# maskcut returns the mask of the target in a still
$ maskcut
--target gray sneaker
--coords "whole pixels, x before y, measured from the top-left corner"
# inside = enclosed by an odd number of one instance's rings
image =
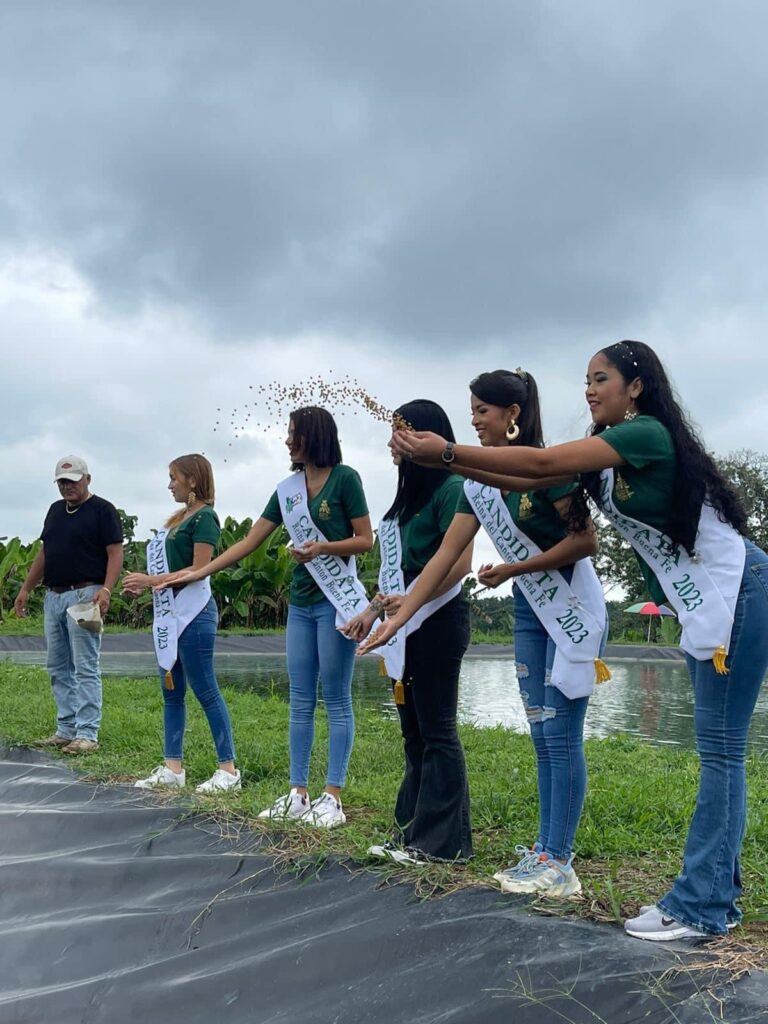
[[[639,916],[642,916],[657,908],[655,904],[653,905],[641,905],[639,909]],[[740,925],[741,921],[727,921],[726,926],[729,931],[732,931]]]
[[[679,939],[704,938],[707,933],[683,924],[668,916],[659,908],[655,906],[636,918],[627,920],[624,925],[626,933],[634,937],[651,941],[671,941]]]

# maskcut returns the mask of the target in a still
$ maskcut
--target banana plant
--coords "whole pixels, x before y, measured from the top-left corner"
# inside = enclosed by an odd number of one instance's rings
[[[9,540],[7,544],[0,542],[0,623],[10,610],[32,563],[42,543],[38,540],[26,545],[22,544],[20,538],[16,537]],[[42,604],[41,592],[34,591],[28,603],[29,612],[33,614],[39,611]]]

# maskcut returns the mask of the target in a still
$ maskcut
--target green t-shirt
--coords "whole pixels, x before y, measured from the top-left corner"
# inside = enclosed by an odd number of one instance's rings
[[[348,539],[354,535],[351,520],[368,515],[368,509],[361,481],[357,472],[349,466],[340,464],[333,467],[327,480],[317,495],[309,501],[309,513],[314,523],[328,541],[338,541]],[[302,606],[312,605],[324,599],[324,595],[304,565],[297,565],[293,572],[289,599],[291,604]],[[274,492],[261,516],[275,524],[282,524],[283,520],[277,492]]]
[[[402,567],[405,572],[414,573],[420,572],[437,551],[454,516],[458,499],[462,493],[463,480],[452,474],[437,488],[423,508],[409,519],[401,528],[402,550]]]
[[[205,505],[190,517],[171,529],[166,539],[166,548],[168,567],[171,572],[190,567],[193,563],[194,543],[205,543],[216,547],[220,538],[221,528],[217,514],[212,507]]]
[[[664,533],[669,530],[669,515],[677,474],[677,460],[671,436],[665,426],[655,417],[640,414],[633,420],[620,423],[602,432],[599,436],[623,458],[625,465],[614,468],[614,482],[613,501],[619,511]],[[666,598],[653,572],[642,558],[636,556],[650,594],[654,601],[662,604]]]
[[[564,539],[567,535],[568,531],[566,522],[554,504],[573,493],[577,485],[572,483],[562,486],[519,493],[511,491],[505,498],[505,503],[516,525],[544,552]],[[456,512],[474,515],[473,509],[463,491],[456,508]]]

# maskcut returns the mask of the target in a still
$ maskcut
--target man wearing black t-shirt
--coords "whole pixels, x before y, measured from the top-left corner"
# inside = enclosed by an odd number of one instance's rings
[[[86,463],[81,458],[70,456],[59,460],[54,475],[62,498],[51,506],[46,516],[41,536],[43,545],[33,562],[15,603],[16,615],[24,617],[29,593],[42,581],[47,588],[44,605],[44,623],[47,646],[47,664],[57,709],[57,729],[53,735],[39,741],[38,746],[55,746],[70,754],[84,753],[98,749],[98,731],[101,719],[102,693],[99,659],[102,635],[79,626],[66,610],[72,605],[85,602],[98,604],[102,617],[108,611],[111,593],[122,569],[123,556],[121,524],[115,506],[88,491],[91,479]]]

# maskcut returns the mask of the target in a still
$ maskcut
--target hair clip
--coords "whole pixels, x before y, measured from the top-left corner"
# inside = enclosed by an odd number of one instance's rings
[[[627,342],[622,340],[621,342],[615,343],[613,347],[621,348],[625,349],[632,364],[636,368],[638,367],[638,363],[635,357],[635,353]]]
[[[514,371],[512,371],[514,375],[518,376],[523,382],[527,383],[528,379],[527,373],[521,367],[517,367]]]

